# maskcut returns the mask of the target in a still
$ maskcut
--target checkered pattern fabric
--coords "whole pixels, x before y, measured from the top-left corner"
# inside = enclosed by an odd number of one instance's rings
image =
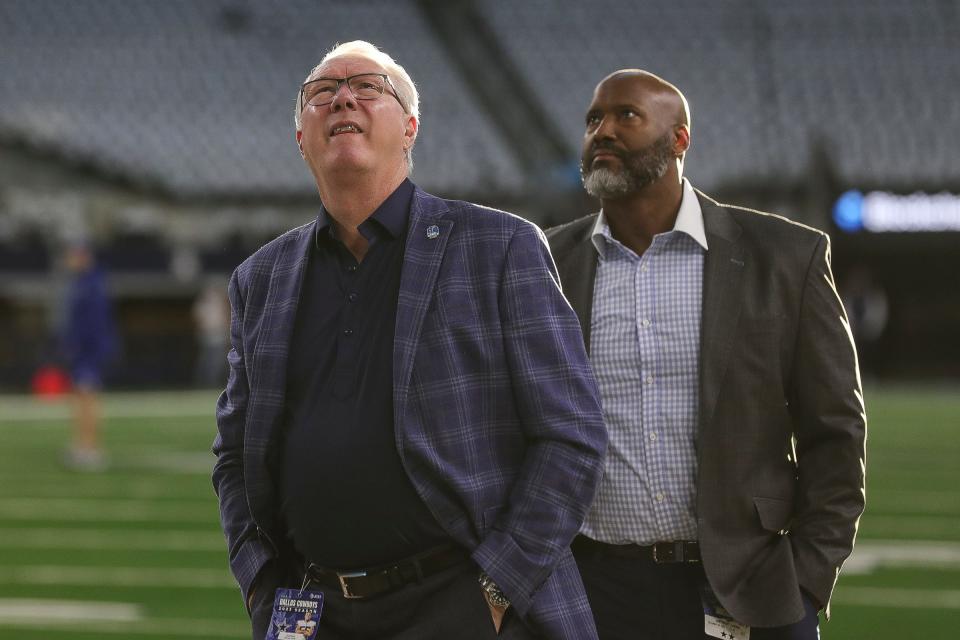
[[[704,256],[705,250],[687,233],[677,230],[655,236],[650,247],[640,257],[612,237],[608,226],[602,219],[593,238],[600,254],[594,291],[591,331],[591,359],[600,389],[610,441],[605,473],[597,499],[581,531],[590,538],[614,544],[648,544],[662,540],[696,540],[697,534],[695,510],[697,458],[698,365]]]

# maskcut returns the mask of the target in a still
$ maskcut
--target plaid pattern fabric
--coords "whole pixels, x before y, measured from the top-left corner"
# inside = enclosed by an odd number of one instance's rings
[[[689,234],[676,230],[655,236],[650,247],[640,257],[613,238],[602,217],[593,238],[599,254],[592,310],[591,359],[600,389],[610,441],[606,468],[598,496],[583,528],[583,533],[593,539],[615,544],[649,544],[662,540],[697,540],[695,504],[697,465],[696,448],[701,307],[703,279],[704,250]]]
[[[466,203],[440,200],[417,189],[412,203],[397,310],[394,352],[394,388],[396,445],[412,482],[441,525],[503,589],[518,614],[542,637],[571,639],[596,638],[592,616],[569,547],[594,496],[602,469],[606,435],[597,391],[575,315],[560,290],[555,270],[541,230],[517,217]],[[266,461],[281,422],[289,341],[313,224],[292,231],[265,246],[238,268],[229,285],[233,314],[230,379],[218,405],[217,462],[214,473],[233,571],[245,594],[265,560],[283,552],[284,534],[276,528],[276,497]]]

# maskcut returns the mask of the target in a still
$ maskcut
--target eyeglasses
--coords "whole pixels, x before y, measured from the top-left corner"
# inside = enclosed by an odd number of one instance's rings
[[[382,96],[389,84],[390,89],[388,93],[394,97],[406,112],[406,108],[400,100],[392,83],[386,74],[374,73],[364,73],[342,78],[319,78],[306,82],[301,86],[300,97],[300,111],[308,104],[312,106],[323,106],[333,102],[342,85],[346,83],[353,96],[358,100],[374,100]]]

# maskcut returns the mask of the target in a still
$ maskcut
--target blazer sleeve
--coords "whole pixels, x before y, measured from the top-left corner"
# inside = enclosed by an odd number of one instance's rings
[[[581,526],[594,497],[601,476],[607,440],[598,391],[587,358],[577,318],[561,292],[555,268],[541,230],[526,223],[515,232],[510,241],[501,278],[499,300],[507,364],[527,446],[520,473],[509,494],[507,506],[473,554],[474,561],[500,586],[520,616],[525,615],[535,591],[552,572]]]
[[[243,593],[245,603],[249,602],[250,591],[257,575],[266,562],[275,555],[259,530],[250,511],[245,491],[243,462],[244,434],[249,396],[249,388],[243,348],[242,331],[244,312],[244,302],[238,280],[238,272],[234,272],[229,284],[228,292],[231,306],[231,348],[228,354],[229,372],[226,388],[219,398],[216,410],[218,432],[213,445],[213,452],[217,457],[213,472],[213,484],[219,500],[221,522],[228,546],[230,567]]]
[[[827,235],[821,235],[808,270],[801,301],[797,340],[791,377],[792,389],[790,408],[794,416],[798,475],[797,504],[790,534],[800,585],[829,612],[829,599],[842,564],[852,551],[859,520],[865,505],[865,458],[866,416],[854,342],[848,321],[835,287],[830,264],[830,243]]]

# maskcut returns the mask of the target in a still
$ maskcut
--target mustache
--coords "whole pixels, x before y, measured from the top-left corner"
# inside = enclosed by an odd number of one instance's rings
[[[627,150],[617,146],[613,141],[597,141],[592,143],[589,149],[589,156],[594,156],[599,150],[607,151],[612,153],[621,159],[625,159],[628,154]]]

